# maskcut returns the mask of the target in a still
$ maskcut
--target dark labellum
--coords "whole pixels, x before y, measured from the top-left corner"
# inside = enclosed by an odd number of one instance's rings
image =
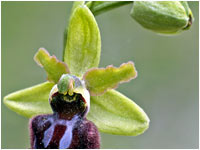
[[[41,115],[35,117],[30,120],[31,147],[37,149],[60,149],[73,148],[73,149],[77,148],[82,149],[87,148],[100,148],[100,136],[97,127],[90,121],[85,118],[85,114],[87,111],[87,109],[84,98],[79,94],[74,93],[73,95],[65,95],[58,93],[53,94],[51,102],[50,102],[52,109],[54,112],[53,114]]]

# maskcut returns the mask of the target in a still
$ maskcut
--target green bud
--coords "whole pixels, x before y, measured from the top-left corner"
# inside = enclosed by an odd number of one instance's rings
[[[165,34],[172,34],[180,32],[180,31],[189,29],[192,24],[193,20],[193,16],[191,11],[187,3],[188,2],[172,1],[135,1],[132,8],[131,12],[131,16],[140,24],[145,28],[149,29],[155,32]]]

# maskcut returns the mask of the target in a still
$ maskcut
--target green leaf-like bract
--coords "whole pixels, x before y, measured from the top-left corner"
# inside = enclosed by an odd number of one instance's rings
[[[85,81],[87,88],[90,92],[90,94],[95,95],[103,94],[106,90],[116,88],[118,84],[123,82],[127,82],[136,77],[137,76],[137,72],[135,69],[133,62],[130,62],[122,64],[119,68],[118,68],[111,66],[113,65],[108,66],[105,68],[95,68],[90,70],[84,74],[83,78]]]
[[[51,113],[52,111],[49,104],[48,99],[50,91],[54,84],[49,82],[45,82],[45,83],[40,84],[29,88],[12,93],[4,97],[4,102],[7,107],[21,115],[28,117],[31,117],[40,114],[44,114]]]
[[[71,74],[81,77],[88,69],[98,66],[100,58],[101,44],[100,33],[98,27],[98,26],[93,15],[90,11],[86,6],[78,6],[74,11],[72,14],[68,30],[67,42],[65,51],[64,56],[64,62],[68,64]]]
[[[135,136],[141,134],[148,128],[149,124],[149,118],[141,108],[131,100],[125,96],[118,92],[114,90],[110,90],[100,96],[92,96],[91,99],[91,108],[87,118],[95,123],[95,124],[101,132],[103,132],[113,134],[122,135]]]
[[[52,56],[50,56],[48,52],[43,48],[40,48],[36,54],[35,53],[34,59],[37,63],[39,65],[44,68],[47,74],[47,79],[52,82],[57,83],[62,75],[62,74],[66,74],[69,73],[69,70],[67,66],[64,62],[59,61],[54,55]]]

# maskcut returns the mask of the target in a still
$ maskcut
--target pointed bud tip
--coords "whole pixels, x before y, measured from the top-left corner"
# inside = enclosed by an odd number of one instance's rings
[[[186,27],[182,29],[185,30],[191,29],[189,28],[191,27],[193,22],[194,22],[194,18],[192,13],[192,11],[189,15],[188,23]]]

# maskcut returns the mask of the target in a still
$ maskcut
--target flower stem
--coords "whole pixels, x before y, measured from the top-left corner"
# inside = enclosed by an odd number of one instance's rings
[[[133,3],[133,1],[112,1],[108,2],[102,1],[104,2],[100,1],[91,1],[86,3],[87,6],[91,11],[94,15],[95,16],[96,16],[103,13],[113,9],[116,8]]]

